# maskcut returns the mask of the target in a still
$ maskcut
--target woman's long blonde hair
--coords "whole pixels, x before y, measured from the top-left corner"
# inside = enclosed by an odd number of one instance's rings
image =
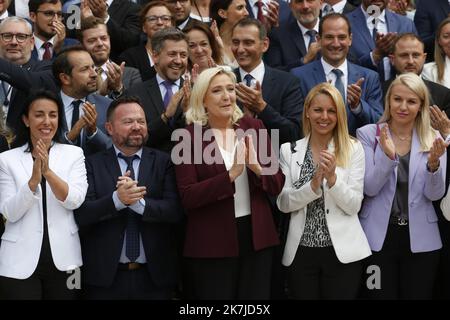
[[[416,117],[414,126],[418,135],[422,151],[428,151],[431,147],[436,136],[436,132],[431,126],[429,106],[429,94],[428,89],[422,79],[414,73],[406,73],[396,77],[389,87],[385,99],[385,109],[383,114],[378,123],[388,122],[391,118],[390,107],[390,98],[392,94],[394,85],[404,85],[420,98],[421,104],[420,109]]]
[[[445,65],[445,61],[446,55],[439,43],[439,39],[441,35],[443,27],[449,23],[450,23],[450,17],[448,17],[442,21],[439,25],[436,31],[435,44],[434,59],[436,64],[437,70],[437,76],[439,83],[443,83],[444,77]]]
[[[333,131],[333,138],[335,149],[336,164],[341,167],[345,167],[349,164],[353,138],[349,135],[348,130],[347,117],[346,108],[340,93],[334,86],[328,83],[321,83],[312,88],[305,99],[304,107],[302,119],[303,125],[303,132],[305,136],[311,133],[311,126],[310,121],[307,117],[307,113],[314,98],[321,94],[325,95],[331,98],[336,108],[337,121],[336,126]]]
[[[220,74],[226,74],[232,81],[234,85],[236,82],[236,77],[232,71],[225,67],[216,67],[207,69],[200,73],[192,89],[190,99],[188,111],[186,113],[186,120],[187,124],[197,123],[205,127],[208,123],[208,113],[204,106],[204,99],[210,84],[214,77]],[[233,107],[234,109],[231,120],[232,124],[233,125],[237,123],[239,119],[243,117],[243,114],[239,107],[235,103]]]

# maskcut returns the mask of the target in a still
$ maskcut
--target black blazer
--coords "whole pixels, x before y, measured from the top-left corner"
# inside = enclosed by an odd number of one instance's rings
[[[136,85],[125,91],[126,95],[134,96],[138,97],[143,105],[147,121],[149,136],[147,146],[169,153],[171,150],[174,144],[171,140],[171,136],[174,129],[186,126],[185,125],[184,118],[180,107],[178,109],[174,117],[175,123],[171,126],[167,124],[161,119],[161,115],[164,111],[163,99],[155,76],[151,79]],[[180,89],[182,89],[183,79],[181,79]]]
[[[289,73],[265,66],[265,72],[262,85],[262,95],[267,104],[266,108],[257,116],[262,121],[267,129],[279,129],[280,137],[280,145],[283,143],[299,140],[301,135],[301,107],[303,104],[303,98],[301,93],[300,82],[296,77]],[[238,82],[242,81],[240,75],[239,68],[234,70]]]
[[[422,79],[426,85],[429,91],[430,95],[430,105],[436,105],[442,110],[446,112],[447,116],[450,116],[450,89],[437,83],[423,79]],[[382,84],[383,94],[383,102],[386,95],[388,89],[391,83],[393,82],[394,78],[390,79]]]
[[[114,0],[108,9],[108,13],[110,18],[107,23],[107,27],[111,42],[111,49],[110,58],[117,63],[119,63],[118,57],[122,52],[131,47],[137,46],[140,41],[141,28],[139,20],[139,12],[140,8],[138,5],[127,0]]]
[[[111,195],[116,189],[116,182],[122,173],[113,147],[109,149],[86,158],[87,177],[89,185],[85,202],[76,210],[74,215],[80,230],[83,262],[82,273],[84,282],[92,286],[108,287],[112,284],[117,271],[124,239],[124,234],[127,222],[127,217],[122,210],[117,212]],[[148,187],[145,197],[145,210],[139,228],[147,261],[147,268],[154,283],[158,286],[164,288],[174,287],[177,282],[177,260],[173,226],[181,220],[182,212],[179,201],[175,179],[174,168],[169,156],[156,150],[144,147],[139,168],[139,185]]]
[[[147,51],[144,45],[142,45],[127,49],[121,54],[118,61],[125,61],[127,67],[133,67],[139,70],[143,82],[156,76],[156,72],[154,68],[150,64]]]

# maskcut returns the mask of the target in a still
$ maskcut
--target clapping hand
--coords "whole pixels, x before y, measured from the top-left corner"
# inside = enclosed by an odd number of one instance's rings
[[[392,160],[394,160],[396,156],[396,150],[395,145],[393,141],[388,132],[390,127],[386,124],[381,130],[380,135],[380,144],[385,154]]]

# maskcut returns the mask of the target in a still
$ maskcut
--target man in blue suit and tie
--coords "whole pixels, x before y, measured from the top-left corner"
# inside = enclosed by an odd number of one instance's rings
[[[388,55],[392,50],[397,34],[402,33],[411,32],[417,34],[413,21],[403,16],[397,14],[386,8],[387,0],[363,0],[361,6],[347,15],[353,30],[353,39],[350,53],[358,59],[360,65],[375,70],[379,72],[381,81],[385,81],[392,77],[393,70],[390,65]]]
[[[322,58],[307,65],[292,70],[292,73],[300,79],[302,92],[305,97],[315,85],[326,81],[330,82],[340,91],[347,106],[349,132],[352,136],[356,134],[356,129],[367,124],[376,122],[383,113],[382,94],[379,78],[377,73],[373,71],[351,63],[346,58],[350,47],[352,43],[352,37],[351,28],[349,23],[347,17],[341,14],[333,13],[323,17],[320,23],[318,41],[321,47]]]
[[[280,23],[279,28],[275,28],[270,34],[271,45],[265,57],[265,61],[267,61],[270,66],[288,71],[294,68],[305,64],[316,59],[317,54],[320,49],[316,41],[316,36],[318,29],[320,12],[323,0],[291,0],[289,4],[292,13],[286,21]]]
[[[177,280],[177,260],[173,229],[173,225],[182,219],[182,211],[180,207],[175,179],[174,168],[169,155],[157,150],[144,147],[148,134],[145,112],[138,99],[130,97],[123,97],[113,102],[108,110],[106,127],[113,141],[113,147],[107,150],[86,158],[87,177],[89,185],[85,202],[75,213],[75,218],[80,228],[83,261],[82,278],[87,299],[125,300],[130,299],[170,299]]]

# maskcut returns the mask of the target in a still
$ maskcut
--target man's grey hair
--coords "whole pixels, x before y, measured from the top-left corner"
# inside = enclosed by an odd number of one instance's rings
[[[20,22],[25,24],[27,29],[28,34],[32,34],[33,33],[32,28],[32,24],[31,26],[30,22],[23,18],[15,16],[11,16],[13,17],[8,17],[3,20],[0,24],[0,33],[1,33],[5,25],[11,22]]]

